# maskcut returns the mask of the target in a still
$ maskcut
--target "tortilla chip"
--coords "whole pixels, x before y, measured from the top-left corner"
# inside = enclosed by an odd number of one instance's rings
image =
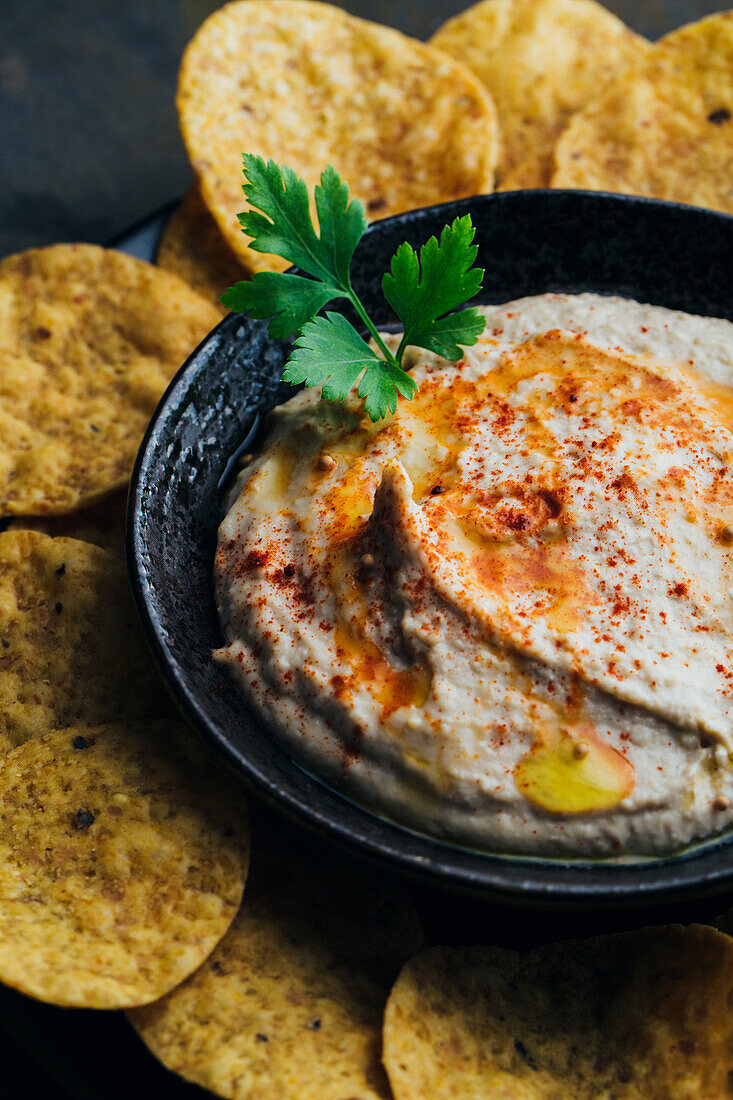
[[[52,537],[72,538],[96,545],[124,559],[124,543],[127,493],[126,489],[111,495],[99,503],[81,511],[59,516],[19,517],[9,521],[6,530],[31,530],[47,534]]]
[[[498,151],[498,132],[494,106],[482,85],[463,65],[394,30],[353,17],[339,8],[306,0],[237,0],[214,13],[199,30],[185,52],[181,68],[177,101],[183,136],[205,201],[233,252],[252,271],[285,269],[286,261],[250,250],[236,218],[246,205],[242,193],[242,153],[257,153],[293,168],[313,188],[327,164],[332,164],[364,203],[369,217],[382,218],[397,212],[491,190]]]
[[[0,981],[38,999],[63,1006],[117,1008],[148,1003],[169,991],[198,967],[225,933],[237,911],[247,871],[249,848],[246,812],[239,787],[224,776],[186,728],[173,722],[140,723],[58,730],[11,751],[0,763]]]
[[[502,148],[498,171],[500,182],[527,157],[548,154],[571,114],[583,106],[632,61],[643,55],[649,44],[632,32],[615,16],[593,0],[484,0],[446,22],[432,38],[430,43],[463,62],[481,79],[495,100],[499,118]]]
[[[0,262],[0,515],[59,514],[88,505],[126,484],[140,439],[167,383],[192,350],[220,319],[218,311],[173,275],[133,257],[92,245],[56,245],[13,255]]]
[[[496,190],[500,192],[518,190],[544,188],[549,187],[554,168],[553,147],[546,149],[541,148],[529,154],[509,172],[505,175]]]
[[[729,1098],[733,1069],[733,1022],[729,1013],[733,997],[733,941],[713,929],[695,925],[660,928],[545,946],[528,954],[490,947],[433,948],[407,963],[390,995],[385,1016],[384,1056],[395,1100],[502,1098],[597,1100],[600,1096],[623,1100],[681,1100]]]
[[[0,752],[55,728],[80,724],[88,725],[169,714],[172,710],[146,647],[133,604],[123,563],[100,548],[81,541],[29,531],[6,531],[0,535]]]
[[[130,1013],[129,1019],[153,1054],[174,1072],[220,1095],[238,1100],[385,1100],[390,1094],[380,1059],[382,1013],[389,988],[403,962],[425,943],[414,909],[402,890],[385,878],[294,833],[285,845],[274,846],[271,837],[255,826],[252,874],[240,913],[219,947],[194,976],[159,1003]]]
[[[235,283],[248,277],[248,272],[235,257],[224,240],[216,223],[202,201],[197,187],[193,186],[188,190],[181,204],[173,213],[164,231],[157,252],[156,263],[182,278],[200,295],[215,304],[222,314],[227,312],[218,300],[224,291]]]
[[[733,160],[733,13],[725,12],[674,31],[652,49],[644,63],[621,78],[573,118],[555,149],[555,170],[552,186],[590,189],[643,195],[701,206],[733,213],[733,186],[730,179]]]

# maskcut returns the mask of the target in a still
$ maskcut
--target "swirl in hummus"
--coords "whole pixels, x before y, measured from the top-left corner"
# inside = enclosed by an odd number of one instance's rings
[[[410,826],[460,842],[501,851],[582,856],[665,853],[727,827],[733,812],[733,324],[610,297],[546,295],[486,309],[487,325],[480,342],[455,364],[415,351],[413,372],[420,392],[384,422],[366,421],[357,398],[335,405],[306,390],[275,411],[263,450],[241,472],[220,530],[215,569],[219,614],[226,643],[215,655],[231,669],[250,701],[297,758],[351,795]]]

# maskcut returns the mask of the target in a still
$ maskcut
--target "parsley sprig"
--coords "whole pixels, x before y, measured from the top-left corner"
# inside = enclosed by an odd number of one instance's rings
[[[351,261],[368,224],[361,201],[350,198],[348,186],[333,167],[327,166],[313,192],[320,236],[312,223],[307,185],[292,169],[249,153],[244,158],[244,194],[251,208],[238,215],[253,250],[281,256],[306,274],[260,272],[228,289],[220,300],[234,312],[245,312],[257,319],[271,318],[268,333],[275,340],[295,335],[294,348],[286,364],[283,381],[321,387],[324,399],[343,400],[356,383],[368,416],[375,422],[397,408],[397,393],[411,400],[418,387],[401,365],[406,347],[418,346],[450,359],[460,358],[462,348],[475,344],[486,323],[474,307],[455,311],[481,289],[484,271],[473,266],[477,253],[471,216],[458,217],[442,230],[439,242],[434,236],[417,252],[406,242],[399,246],[382,281],[383,294],[402,322],[405,332],[395,353],[389,350],[354,290],[350,276]],[[348,299],[374,341],[376,351],[341,313],[320,311],[334,299]]]

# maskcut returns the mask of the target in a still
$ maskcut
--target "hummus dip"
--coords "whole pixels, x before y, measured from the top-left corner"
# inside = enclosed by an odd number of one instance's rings
[[[423,351],[412,355],[420,393],[376,426],[364,418],[357,397],[336,405],[304,390],[272,414],[267,443],[240,473],[220,532],[215,564],[216,594],[225,644],[216,653],[278,736],[305,765],[367,805],[424,832],[491,850],[580,856],[666,853],[725,828],[733,814],[733,323],[592,295],[545,295],[486,309],[487,326],[478,344],[454,365]]]

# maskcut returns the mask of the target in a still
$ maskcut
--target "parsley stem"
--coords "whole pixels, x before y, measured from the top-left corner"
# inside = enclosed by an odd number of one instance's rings
[[[349,297],[360,318],[368,329],[387,362],[401,370],[399,360],[390,352],[353,289],[349,280],[348,287]]]
[[[407,345],[407,332],[405,332],[398,347],[396,354],[397,363],[401,363],[404,352]]]

